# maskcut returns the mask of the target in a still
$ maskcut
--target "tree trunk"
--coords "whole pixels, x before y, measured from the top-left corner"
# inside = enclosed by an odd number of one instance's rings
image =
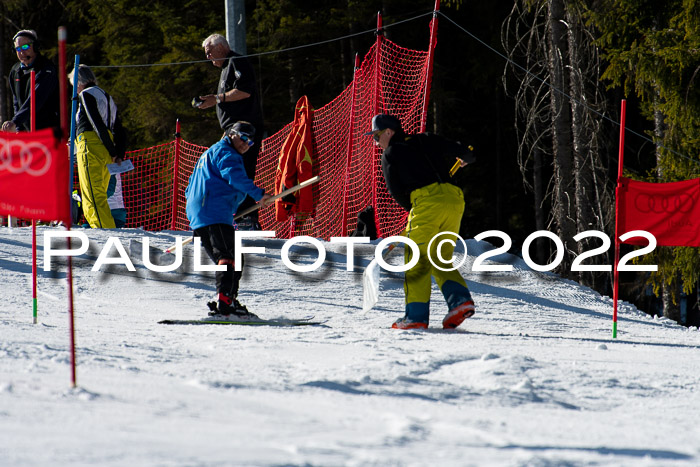
[[[545,230],[546,226],[546,216],[544,206],[544,193],[543,170],[543,157],[542,152],[537,146],[534,150],[533,185],[535,208],[535,223],[537,231]],[[536,247],[536,260],[538,264],[545,264],[546,260],[549,255],[547,251],[545,239],[540,237],[535,241]]]
[[[550,102],[552,117],[554,167],[555,174],[554,203],[553,210],[558,230],[558,235],[564,245],[565,253],[564,258],[560,266],[560,272],[565,276],[570,275],[570,267],[575,249],[573,238],[576,234],[575,189],[575,180],[573,170],[572,142],[571,127],[572,120],[570,108],[566,97],[561,93],[569,89],[569,77],[565,70],[569,63],[565,9],[564,0],[549,0],[548,63],[552,88],[550,92]]]
[[[656,169],[657,176],[660,180],[663,176],[663,169],[661,165],[661,150],[666,129],[663,113],[660,110],[654,110],[654,132],[656,139],[656,160],[657,164]],[[655,107],[658,109],[658,102],[661,97],[657,95],[655,98]]]
[[[663,112],[654,109],[654,134],[656,138],[656,161],[657,159],[656,174],[659,179],[663,179],[663,168],[661,164],[661,152],[662,142],[666,131]],[[662,294],[663,316],[673,319],[677,321],[680,319],[680,314],[677,306],[674,305],[672,298],[673,294],[674,282],[668,283],[665,276],[663,280]],[[658,110],[660,97],[657,92],[654,98],[654,107]]]
[[[433,133],[439,134],[439,128],[441,121],[439,110],[440,110],[437,103],[437,99],[436,101],[435,97],[432,101],[433,119]]]
[[[502,183],[503,177],[501,147],[501,142],[502,138],[500,120],[500,109],[502,104],[500,92],[496,94],[495,116],[496,126],[495,130],[496,132],[495,139],[493,145],[493,152],[496,164],[495,189],[495,225],[498,230],[504,230],[503,215],[503,198],[501,195],[502,191]]]
[[[572,98],[570,102],[572,119],[572,131],[573,153],[575,184],[575,206],[577,233],[598,228],[594,208],[596,204],[593,173],[594,168],[591,141],[595,136],[585,127],[585,107],[580,103],[586,101],[582,66],[579,49],[584,45],[578,43],[580,26],[579,19],[571,9],[567,10],[569,65],[569,92]],[[589,237],[577,242],[578,251],[579,255],[596,247],[599,242]],[[592,288],[595,284],[594,272],[580,272],[579,277],[579,282]]]
[[[663,316],[673,320],[680,323],[681,321],[680,311],[680,307],[673,303],[672,296],[672,291],[673,285],[669,285],[664,283],[662,294],[663,312]]]

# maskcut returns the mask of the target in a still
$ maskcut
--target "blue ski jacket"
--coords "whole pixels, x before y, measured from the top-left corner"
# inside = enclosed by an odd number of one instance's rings
[[[257,201],[263,197],[264,191],[253,183],[247,176],[243,162],[243,156],[236,151],[231,144],[228,137],[224,138],[205,151],[198,161],[194,169],[185,192],[186,200],[186,213],[192,230],[214,224],[223,224],[232,225],[234,214],[247,194]]]

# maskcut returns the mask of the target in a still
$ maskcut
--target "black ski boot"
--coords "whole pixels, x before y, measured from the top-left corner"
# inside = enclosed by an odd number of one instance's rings
[[[212,301],[208,303],[210,309],[209,316],[219,316],[226,317],[227,319],[251,321],[260,319],[258,316],[248,311],[246,307],[241,304],[237,299],[232,299],[231,303],[226,303],[226,300],[219,299],[218,303]]]

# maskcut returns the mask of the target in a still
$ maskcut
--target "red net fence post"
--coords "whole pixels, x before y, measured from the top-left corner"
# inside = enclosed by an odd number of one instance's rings
[[[356,81],[355,77],[360,67],[359,55],[356,53],[353,75],[352,92],[351,109],[347,150],[347,164],[344,171],[345,177],[345,184],[343,188],[343,211],[342,222],[343,232],[346,234],[353,229],[350,224],[350,219],[348,215],[348,198],[349,192],[348,188],[350,184],[349,171],[352,161],[354,137],[353,129],[354,127],[356,116]]]
[[[376,48],[375,53],[376,56],[374,67],[375,73],[372,109],[373,107],[373,115],[380,113],[381,85],[382,80],[381,59],[381,54],[383,38],[382,17],[380,12],[377,16]],[[371,181],[372,193],[372,205],[377,207],[377,178],[373,176]],[[375,208],[374,213],[377,236],[382,238],[383,234],[382,224],[379,221],[379,213]],[[378,168],[380,160],[376,157],[372,157],[372,173],[375,174],[379,171]]]
[[[180,147],[181,143],[181,135],[179,118],[176,121],[175,143],[174,152],[173,175],[172,205],[171,224],[171,230],[177,230],[177,216],[179,204],[178,201],[179,181],[178,177],[179,171]]]

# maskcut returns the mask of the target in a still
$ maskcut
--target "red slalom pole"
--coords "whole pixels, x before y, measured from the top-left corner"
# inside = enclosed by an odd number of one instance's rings
[[[60,123],[63,134],[63,138],[67,138],[69,129],[67,109],[67,79],[65,75],[66,73],[66,49],[67,31],[65,27],[61,25],[58,29],[59,73],[59,77],[60,91],[59,95],[60,109]]]
[[[31,91],[30,102],[30,131],[36,131],[36,111],[35,92],[36,74],[35,70],[32,69],[30,73],[30,87]]]
[[[614,288],[613,289],[613,338],[617,338],[617,322],[618,302],[619,276],[618,265],[620,254],[619,227],[620,221],[619,202],[621,186],[620,181],[623,173],[624,143],[625,130],[626,110],[626,99],[621,100],[621,114],[619,144],[618,173],[615,201],[615,241],[613,271]]]
[[[70,134],[69,127],[69,122],[67,118],[68,112],[67,82],[66,73],[66,51],[67,29],[61,25],[58,30],[59,54],[59,71],[60,103],[62,140],[67,143],[61,146],[66,148],[66,156],[70,165],[69,191],[67,194],[66,202],[71,202],[73,180],[72,179],[72,159],[68,150],[67,140]],[[75,330],[72,262],[72,255],[67,255],[67,277],[69,316],[71,368],[71,382],[74,389],[77,385],[76,359],[75,344]],[[72,250],[71,237],[69,234],[67,237],[67,246],[68,250]],[[66,226],[67,231],[70,232],[72,219]]]
[[[33,319],[33,324],[37,324],[38,321],[37,316],[38,307],[37,294],[37,253],[36,230],[36,220],[32,218],[32,297]],[[36,132],[36,106],[35,91],[36,75],[35,70],[32,69],[30,73],[30,87],[31,91],[30,100],[30,128],[31,132]]]

